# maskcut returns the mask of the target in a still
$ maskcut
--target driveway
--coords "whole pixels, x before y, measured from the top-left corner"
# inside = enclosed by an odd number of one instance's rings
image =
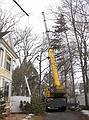
[[[46,113],[46,115],[45,120],[89,120],[89,118],[83,115],[79,112],[70,111],[67,111],[63,112],[52,112]]]

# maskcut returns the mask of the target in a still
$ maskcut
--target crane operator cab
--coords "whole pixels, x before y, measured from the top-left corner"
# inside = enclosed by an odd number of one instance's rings
[[[59,90],[61,91],[57,90],[59,91],[54,90],[54,87],[50,88],[52,89],[48,88],[46,89],[45,94],[46,106],[46,110],[47,112],[52,110],[65,111],[66,109],[66,96],[64,95],[66,95],[64,90]]]

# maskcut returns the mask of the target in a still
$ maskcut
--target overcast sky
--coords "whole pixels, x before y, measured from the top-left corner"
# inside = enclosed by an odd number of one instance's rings
[[[48,19],[49,14],[50,16],[49,9],[56,9],[56,8],[59,4],[60,6],[61,0],[16,0],[19,4],[29,15],[29,17],[25,15],[23,16],[25,17],[22,17],[20,22],[18,26],[19,26],[21,30],[22,27],[22,29],[26,27],[24,26],[31,26],[33,31],[33,33],[38,34],[39,34],[39,37],[41,37],[44,35],[41,33],[45,32],[45,28],[43,20],[42,12],[44,11],[45,13],[46,18],[47,22],[48,29],[50,29],[49,27],[49,23],[51,27],[52,26],[51,21],[48,20]],[[14,0],[0,0],[0,8],[7,10],[8,14],[10,12],[14,15],[16,15],[18,13],[23,13],[19,7],[12,1]],[[45,66],[46,62],[45,61],[41,64],[44,66]]]
[[[44,29],[43,29],[44,27],[43,18],[42,14],[43,10],[47,16],[49,10],[47,10],[52,8],[53,9],[57,8],[55,7],[59,5],[60,5],[61,1],[62,0],[16,0],[21,6],[29,15],[29,17],[25,16],[22,18],[20,23],[22,28],[23,27],[26,25],[29,25],[30,24],[35,32],[37,32],[41,33],[41,30],[43,33]],[[14,0],[0,0],[0,7],[9,11],[9,9],[11,13],[11,11],[15,11],[12,13],[15,14],[15,12],[22,12],[18,6],[12,1]]]
[[[21,6],[29,15],[29,17],[25,15],[22,18],[20,22],[20,28],[24,28],[27,24],[27,26],[30,25],[31,25],[34,33],[38,33],[41,37],[42,35],[42,34],[45,30],[43,19],[42,12],[44,11],[47,18],[47,23],[48,23],[47,25],[48,27],[50,22],[51,27],[52,25],[49,20],[49,24],[48,21],[48,17],[50,13],[49,14],[49,9],[55,9],[58,7],[56,6],[61,6],[61,1],[63,0],[16,0]],[[1,8],[13,13],[13,15],[17,13],[15,12],[19,13],[23,13],[20,9],[13,1],[14,0],[0,0],[0,8]]]

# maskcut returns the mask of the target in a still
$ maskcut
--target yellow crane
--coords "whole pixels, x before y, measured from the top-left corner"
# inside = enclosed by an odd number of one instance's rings
[[[51,47],[50,42],[49,36],[46,23],[44,12],[41,14],[43,14],[46,31],[46,34],[48,39],[49,47],[48,52],[49,56],[49,60],[52,73],[53,79],[53,84],[52,88],[48,86],[47,87],[45,90],[46,105],[46,111],[50,110],[51,109],[56,109],[65,111],[66,109],[66,99],[65,94],[66,94],[64,85],[62,84],[59,78],[58,72],[55,60],[54,51],[55,50]]]
[[[53,83],[56,90],[64,90],[64,85],[62,84],[60,79],[59,78],[57,67],[55,61],[54,52],[53,48],[49,48],[49,55],[51,68],[53,77],[53,82],[55,83]]]

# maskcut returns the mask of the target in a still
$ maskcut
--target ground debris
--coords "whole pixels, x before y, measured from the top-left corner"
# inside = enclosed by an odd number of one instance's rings
[[[25,114],[11,114],[4,119],[6,120],[20,120],[24,119],[27,115]]]
[[[29,113],[29,115],[25,114],[10,114],[9,116],[5,117],[5,119],[3,120],[43,120],[43,116],[39,115],[36,116],[32,114],[31,116],[32,116],[31,118]]]
[[[89,116],[84,114],[80,112],[74,112],[79,116],[80,120],[89,120]]]

